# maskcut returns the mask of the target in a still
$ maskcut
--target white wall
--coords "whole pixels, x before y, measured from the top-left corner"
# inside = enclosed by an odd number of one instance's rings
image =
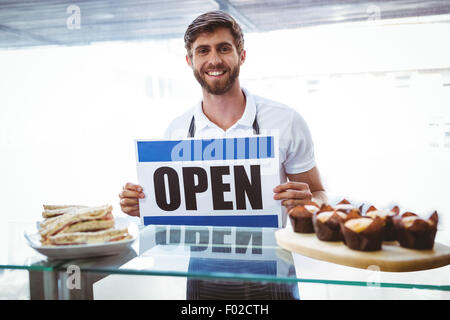
[[[375,76],[369,72],[450,68],[450,44],[447,40],[450,24],[437,23],[380,25],[370,23],[320,27],[246,35],[247,60],[241,70],[242,84],[257,94],[286,103],[298,110],[308,122],[315,142],[317,162],[327,188],[330,194],[384,206],[394,203],[425,216],[433,209],[439,209],[444,226],[450,215],[449,191],[450,187],[450,148],[445,146],[444,127],[450,120],[450,87],[441,85],[449,74],[408,72],[410,77],[405,88],[397,88],[396,72]],[[133,139],[138,138],[159,138],[172,118],[190,108],[200,97],[200,90],[185,62],[183,44],[181,40],[138,43],[110,43],[79,47],[54,47],[0,51],[0,179],[1,217],[10,220],[39,220],[42,203],[75,203],[96,204],[111,203],[119,215],[118,195],[124,182],[137,180]],[[307,84],[312,80],[319,84]]]

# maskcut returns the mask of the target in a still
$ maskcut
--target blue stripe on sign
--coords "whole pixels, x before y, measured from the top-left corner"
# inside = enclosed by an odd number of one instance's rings
[[[272,136],[267,137],[257,137],[235,138],[195,140],[191,139],[187,140],[146,141],[137,141],[138,159],[139,162],[160,162],[189,161],[198,160],[202,161],[240,159],[255,159],[274,158],[274,140]]]
[[[172,155],[172,151],[174,147],[181,143],[181,141],[137,141],[138,157],[138,162],[159,162],[172,161],[171,159]],[[186,151],[191,148],[185,148]],[[183,157],[183,154],[179,155]],[[181,149],[181,154],[183,151]],[[186,146],[186,143],[183,144]]]
[[[181,225],[210,226],[231,226],[254,227],[278,227],[278,215],[246,215],[244,216],[144,216],[144,225]]]
[[[267,139],[269,140],[268,147],[268,156],[270,157],[274,157],[274,139]]]

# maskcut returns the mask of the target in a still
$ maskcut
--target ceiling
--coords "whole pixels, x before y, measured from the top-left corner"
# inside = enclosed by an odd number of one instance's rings
[[[295,28],[325,24],[360,21],[372,19],[387,19],[450,14],[450,0],[427,0],[423,1],[413,0],[370,0],[284,0],[280,1],[270,0],[188,0],[184,1],[168,0],[110,0],[0,0],[0,49],[8,49],[52,45],[86,45],[94,42],[111,41],[136,41],[163,38],[182,37],[187,27],[197,15],[208,11],[220,9],[228,12],[236,18],[246,32],[254,32]]]

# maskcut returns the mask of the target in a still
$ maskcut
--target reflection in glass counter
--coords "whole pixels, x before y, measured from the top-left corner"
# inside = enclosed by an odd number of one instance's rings
[[[188,273],[186,298],[190,300],[199,299],[299,299],[298,287],[296,283],[260,282],[244,280],[230,281],[229,277],[262,280],[266,277],[275,278],[295,278],[295,270],[291,254],[277,247],[274,235],[274,229],[270,228],[255,229],[231,227],[177,226],[149,226],[141,231],[140,244],[140,256],[155,257],[155,268],[158,263],[158,256],[164,255],[177,256],[176,266],[172,264],[169,268],[180,270],[182,265]]]

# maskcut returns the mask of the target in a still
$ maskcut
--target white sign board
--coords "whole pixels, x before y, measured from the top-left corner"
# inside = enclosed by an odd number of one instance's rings
[[[279,168],[278,139],[274,136],[255,136],[250,137],[211,139],[162,140],[136,140],[137,171],[139,183],[143,188],[146,197],[139,200],[140,211],[143,225],[199,225],[222,226],[281,227],[281,207],[279,201],[273,200],[273,188],[280,183]]]

